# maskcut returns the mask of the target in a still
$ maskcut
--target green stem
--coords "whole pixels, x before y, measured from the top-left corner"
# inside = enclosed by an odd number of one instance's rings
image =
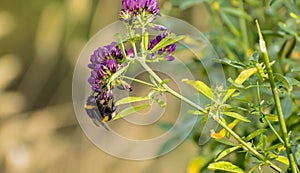
[[[241,29],[242,37],[244,53],[245,53],[244,56],[247,57],[248,57],[249,44],[248,35],[247,29],[246,18],[244,17],[240,17],[239,20],[240,25]],[[239,2],[240,6],[239,4],[239,9],[244,12],[245,12],[244,6],[244,2],[242,1]]]
[[[265,117],[264,119],[267,123],[268,125],[277,137],[282,144],[284,144],[284,142],[280,135],[279,135],[275,129],[267,118]]]
[[[261,98],[260,93],[260,88],[259,88],[260,86],[257,80],[257,100],[259,108],[259,112],[267,123],[268,125],[277,137],[282,144],[284,144],[284,141],[283,140],[277,132],[273,126],[268,119],[268,118],[265,117],[262,110],[260,102]]]
[[[146,29],[144,25],[142,25],[142,31],[141,40],[142,38],[141,45],[141,50],[142,56],[146,56],[144,55],[145,53],[145,49],[147,48],[144,47],[145,43],[144,44],[145,40],[144,36]]]
[[[275,105],[278,117],[281,130],[283,137],[284,143],[286,150],[286,154],[287,154],[290,165],[290,166],[292,173],[296,173],[297,171],[297,166],[295,162],[294,157],[291,151],[291,146],[288,135],[287,128],[285,122],[285,120],[280,101],[280,98],[276,86],[273,73],[270,62],[269,56],[268,54],[266,45],[262,35],[258,21],[256,19],[256,23],[259,33],[261,51],[263,54],[264,62],[266,66],[267,71],[270,85],[271,85],[271,89],[273,94],[273,98],[275,102]]]
[[[219,124],[228,132],[230,133],[232,137],[233,137],[241,144],[247,149],[256,157],[260,160],[264,162],[265,162],[266,165],[271,165],[269,166],[278,172],[282,172],[282,170],[274,164],[268,160],[266,160],[264,156],[260,154],[260,153],[250,146],[250,143],[247,143],[238,136],[240,135],[238,135],[232,130],[223,122],[219,119],[217,119],[219,118],[215,119],[218,123]]]
[[[155,86],[154,85],[144,81],[137,79],[126,76],[123,76],[123,78],[128,79],[139,83],[155,88],[153,87],[157,87]]]
[[[165,90],[174,96],[183,101],[191,106],[204,113],[208,113],[207,112],[206,110],[195,103],[186,98],[178,93],[172,89],[166,84],[162,84],[162,88],[163,86]],[[163,83],[162,79],[146,64],[147,63],[142,60],[138,62],[140,62],[140,63],[149,74],[159,83]]]

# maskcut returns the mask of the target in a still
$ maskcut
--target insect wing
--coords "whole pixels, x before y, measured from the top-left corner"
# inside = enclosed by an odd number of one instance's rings
[[[210,117],[206,122],[201,132],[201,134],[199,138],[198,143],[199,145],[203,145],[207,143],[211,138],[211,130],[216,131],[218,127],[218,123]]]
[[[100,126],[100,125],[104,127],[107,130],[109,130],[108,126],[103,122],[103,116],[101,112],[100,112],[98,107],[97,102],[94,96],[92,95],[93,96],[89,96],[89,99],[88,97],[87,102],[85,106],[85,109],[88,115],[93,121],[93,122],[96,126]],[[100,106],[101,109],[104,107]]]

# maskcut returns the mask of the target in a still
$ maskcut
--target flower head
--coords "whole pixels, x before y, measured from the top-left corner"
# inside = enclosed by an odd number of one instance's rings
[[[135,16],[143,14],[148,14],[153,15],[153,18],[155,18],[155,16],[159,15],[160,11],[158,7],[158,3],[157,0],[122,0],[122,7],[121,14],[120,14],[122,19],[127,20],[131,20],[133,16]]]
[[[172,54],[176,49],[176,43],[175,43],[168,45],[158,50],[158,55],[160,55],[164,56],[165,60],[169,61],[173,61],[175,59],[172,55]],[[158,35],[155,39],[151,40],[150,41],[148,48],[148,50],[150,50],[155,47],[158,43],[166,37],[168,36],[168,33],[166,32],[163,33]],[[153,54],[152,54],[151,57],[155,55]]]
[[[122,60],[123,60],[123,56],[119,47],[118,47],[116,42],[112,42],[111,44],[103,47],[101,47],[94,51],[94,52],[90,59],[91,63],[87,65],[91,70],[92,68],[91,74],[88,80],[89,84],[92,86],[92,90],[95,92],[99,93],[99,99],[107,100],[111,100],[113,98],[113,94],[111,90],[113,88],[110,86],[108,86],[108,81],[112,75],[118,71],[124,64]]]

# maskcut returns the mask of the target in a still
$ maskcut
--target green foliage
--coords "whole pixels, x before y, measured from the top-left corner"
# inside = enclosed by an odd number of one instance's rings
[[[241,146],[241,140],[237,143],[231,141],[232,133],[228,136],[228,128],[225,136],[222,130],[217,134],[222,138],[214,139],[220,143],[221,152],[214,158],[215,163],[209,163],[208,170],[219,170],[231,172],[244,172],[243,169],[248,172],[254,172],[260,169],[264,166],[268,166],[277,171],[287,171],[287,167],[291,158],[287,153],[287,149],[285,143],[293,137],[282,134],[282,125],[278,111],[278,107],[281,107],[288,132],[296,137],[300,135],[300,128],[296,124],[300,122],[299,112],[300,96],[300,50],[299,44],[300,38],[300,29],[299,4],[294,0],[266,0],[258,1],[254,0],[236,1],[226,1],[228,0],[214,1],[204,0],[184,1],[170,0],[174,5],[178,5],[182,10],[190,7],[195,4],[204,5],[209,13],[212,27],[207,34],[208,38],[212,43],[220,58],[214,61],[223,64],[228,76],[229,88],[220,94],[215,90],[211,88],[201,81],[182,80],[186,83],[190,85],[200,93],[213,101],[213,105],[207,105],[206,109],[210,112],[222,112],[224,116],[220,118],[223,122],[235,120],[242,121],[234,128],[242,136],[241,138],[248,146],[245,145]],[[261,53],[262,44],[259,42],[257,30],[255,27],[254,19],[258,19],[262,29],[262,35],[264,36],[267,48],[267,52]],[[292,144],[294,148],[292,152],[298,166],[300,166],[299,159],[300,148],[298,143]],[[190,113],[197,115],[205,115],[202,123],[206,121],[209,117],[201,112],[191,110]],[[270,58],[271,67],[268,67],[263,59],[266,53]],[[271,72],[274,76],[275,86],[270,85],[270,68],[272,68]],[[276,105],[274,99],[276,94],[280,100],[280,105]],[[261,158],[248,149],[252,148],[261,154]],[[246,159],[243,163],[238,159],[241,154]],[[269,164],[270,162],[281,163],[279,166]],[[300,171],[294,166],[293,172]],[[272,92],[271,87],[277,91],[277,93]],[[213,117],[217,122],[219,117]],[[228,158],[231,161],[221,161]],[[224,124],[231,129],[228,125]]]
[[[190,85],[199,92],[211,100],[215,102],[216,102],[213,91],[203,82],[201,81],[193,81],[186,79],[181,80],[185,83]]]
[[[128,107],[127,108],[123,110],[114,117],[113,120],[116,120],[122,118],[126,116],[134,113],[145,109],[151,106],[150,104],[144,104],[136,106]]]
[[[244,173],[244,171],[242,169],[235,165],[229,162],[221,161],[219,162],[217,162],[209,164],[208,169],[211,170],[220,170],[229,172],[234,173]]]
[[[151,99],[148,97],[126,97],[122,99],[117,101],[116,103],[116,107],[117,106],[124,104],[136,102],[145,101]]]

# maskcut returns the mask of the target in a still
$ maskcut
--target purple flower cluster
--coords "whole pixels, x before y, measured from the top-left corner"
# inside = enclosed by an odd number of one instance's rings
[[[158,3],[157,0],[122,0],[122,5],[123,7],[121,11],[121,17],[126,19],[126,18],[130,16],[139,15],[143,13],[143,12],[148,13],[154,15],[154,16],[159,15],[160,11],[158,7]]]
[[[173,61],[175,59],[172,55],[172,54],[176,49],[176,43],[175,43],[168,45],[158,50],[158,55],[165,55],[164,59],[165,58],[168,61]],[[158,43],[166,37],[168,36],[168,33],[166,32],[163,33],[158,35],[155,39],[151,40],[150,41],[148,48],[148,50],[150,50],[155,47]]]
[[[99,93],[99,99],[104,100],[110,100],[113,98],[113,94],[111,90],[112,89],[109,85],[108,87],[108,82],[109,78],[121,68],[125,64],[122,64],[123,56],[119,47],[118,47],[116,42],[112,42],[111,44],[103,47],[101,47],[94,51],[94,52],[90,59],[91,63],[87,65],[89,66],[88,67],[93,70],[91,71],[91,75],[88,80],[89,84],[92,86],[92,90],[95,92]]]

